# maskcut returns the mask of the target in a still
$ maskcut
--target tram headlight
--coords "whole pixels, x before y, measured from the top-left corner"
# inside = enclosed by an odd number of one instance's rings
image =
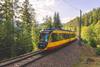
[[[38,48],[41,49],[42,49],[46,48],[47,44],[46,42],[42,42],[38,44]]]

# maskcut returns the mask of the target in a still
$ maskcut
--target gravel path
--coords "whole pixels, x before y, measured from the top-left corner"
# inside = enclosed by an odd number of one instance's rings
[[[78,62],[80,57],[80,48],[79,50],[80,46],[76,45],[72,45],[74,44],[67,46],[55,52],[50,54],[45,57],[43,57],[43,58],[36,61],[27,65],[26,67],[74,67],[72,65]]]

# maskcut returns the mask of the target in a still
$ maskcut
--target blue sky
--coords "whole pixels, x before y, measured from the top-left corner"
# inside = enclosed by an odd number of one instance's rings
[[[59,12],[62,23],[64,23],[72,19],[77,16],[79,16],[79,10],[81,9],[83,13],[85,13],[93,9],[94,8],[100,7],[100,0],[30,0],[30,2],[33,6],[35,8],[36,16],[36,17],[40,24],[41,22],[42,24],[43,19],[42,21],[43,17],[47,16],[45,15],[52,16],[54,15],[54,12]]]

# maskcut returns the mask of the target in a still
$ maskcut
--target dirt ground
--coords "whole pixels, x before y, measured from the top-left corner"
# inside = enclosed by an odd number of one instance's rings
[[[76,64],[73,65],[73,67],[100,67],[100,56],[98,56],[95,54],[95,50],[94,49],[90,47],[84,46],[85,47],[81,47],[81,55],[80,53],[81,57],[80,55],[80,61]]]

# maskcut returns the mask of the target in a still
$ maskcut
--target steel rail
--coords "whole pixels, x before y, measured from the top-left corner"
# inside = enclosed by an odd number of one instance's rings
[[[34,51],[36,52],[31,52],[23,55],[17,56],[19,57],[12,58],[4,62],[0,63],[0,67],[3,67],[8,65],[13,64],[17,62],[21,61],[28,58],[38,54],[44,51]]]

